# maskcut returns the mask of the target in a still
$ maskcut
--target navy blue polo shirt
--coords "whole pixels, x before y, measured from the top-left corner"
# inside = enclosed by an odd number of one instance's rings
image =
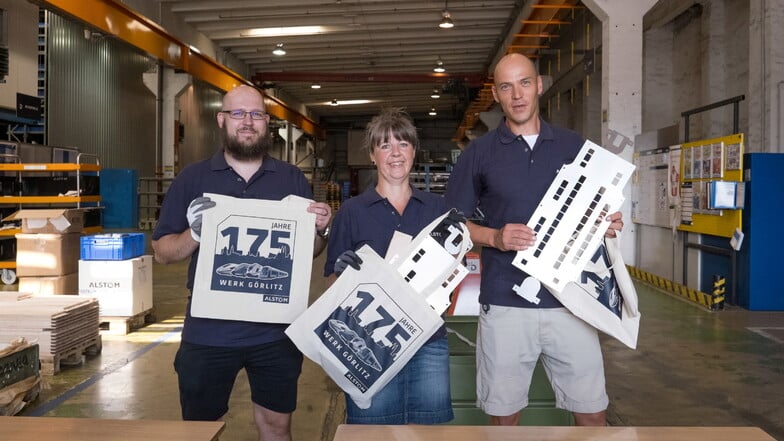
[[[192,200],[206,193],[220,194],[238,198],[276,200],[280,200],[291,194],[312,199],[312,191],[306,178],[298,168],[268,156],[264,157],[261,169],[256,172],[247,183],[226,162],[223,150],[219,150],[210,158],[187,166],[177,175],[166,194],[160,212],[160,216],[152,237],[153,241],[170,234],[179,234],[190,227],[186,216],[188,206]],[[244,346],[260,344],[285,338],[284,330],[287,324],[273,324],[199,318],[190,316],[190,296],[182,336],[183,341],[198,344],[216,346]],[[188,270],[187,289],[192,290],[198,254],[198,248],[191,257]]]
[[[469,214],[479,207],[486,217],[486,226],[498,229],[509,223],[527,223],[562,166],[573,161],[585,141],[577,133],[551,125],[540,119],[540,133],[532,150],[523,138],[510,132],[504,119],[497,128],[471,142],[460,156],[451,173],[445,196],[449,205]],[[495,248],[485,247],[482,251],[482,272],[479,301],[483,303],[506,306],[532,308],[549,308],[563,306],[545,288],[541,288],[538,296],[541,300],[538,305],[529,302],[513,292],[513,286],[522,282],[528,275],[511,264],[516,252],[512,251],[502,252]]]
[[[337,258],[346,250],[357,250],[367,243],[382,259],[386,254],[395,230],[415,237],[431,222],[449,210],[445,200],[442,196],[413,188],[411,197],[402,215],[398,213],[388,200],[377,193],[375,186],[369,186],[363,193],[344,202],[333,220],[324,272],[325,277],[331,275]],[[446,331],[443,325],[428,341],[445,336]]]

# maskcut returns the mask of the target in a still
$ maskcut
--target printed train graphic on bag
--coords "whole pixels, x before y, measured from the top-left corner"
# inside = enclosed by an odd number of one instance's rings
[[[346,298],[314,331],[325,347],[329,349],[347,370],[344,376],[362,392],[366,392],[383,374],[399,355],[421,337],[423,330],[401,309],[389,310],[390,305],[394,307],[394,301],[387,302],[383,305],[377,300],[383,298],[392,299],[378,284],[360,284]]]
[[[597,250],[590,260],[591,264],[586,270],[582,271],[578,285],[607,309],[618,317],[622,318],[623,298],[619,291],[608,254],[605,246],[603,243]]]
[[[293,263],[292,249],[296,230],[296,222],[276,220],[244,216],[231,216],[219,224],[213,263],[213,274],[211,289],[215,291],[238,292],[262,295],[262,302],[275,303],[289,303]]]

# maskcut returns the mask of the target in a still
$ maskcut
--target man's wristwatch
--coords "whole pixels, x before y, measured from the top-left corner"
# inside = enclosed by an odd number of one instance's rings
[[[330,229],[328,225],[324,230],[320,232],[317,229],[316,233],[318,236],[325,240],[327,240],[329,236],[330,232]]]

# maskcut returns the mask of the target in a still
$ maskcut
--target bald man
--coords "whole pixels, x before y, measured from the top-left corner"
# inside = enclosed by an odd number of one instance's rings
[[[573,161],[585,141],[577,133],[548,124],[539,116],[539,97],[542,92],[542,81],[533,62],[522,54],[508,54],[499,61],[494,72],[493,97],[503,110],[504,118],[497,128],[470,143],[455,165],[446,189],[447,204],[467,213],[473,213],[478,206],[485,215],[484,226],[468,222],[472,242],[482,246],[482,274],[479,300],[481,304],[477,342],[477,405],[489,415],[492,425],[518,425],[521,410],[528,405],[528,393],[534,369],[540,357],[555,392],[556,406],[572,412],[577,425],[605,425],[605,411],[608,404],[601,351],[597,330],[572,314],[536,280],[511,265],[516,252],[534,245],[535,232],[524,223],[528,221],[562,166]],[[614,236],[623,226],[620,212],[608,216],[610,226],[607,235]],[[524,297],[513,288],[528,279]]]
[[[175,178],[164,199],[152,243],[156,260],[165,264],[190,258],[186,287],[192,291],[201,234],[201,217],[204,211],[215,205],[203,193],[222,194],[238,198],[280,200],[290,195],[312,199],[313,195],[307,179],[297,167],[270,157],[268,151],[271,144],[269,121],[262,94],[251,86],[240,86],[226,93],[216,117],[222,136],[222,147],[210,158],[187,166]],[[249,380],[255,420],[261,439],[265,441],[289,441],[291,415],[296,406],[297,381],[301,371],[303,356],[283,332],[287,325],[201,318],[191,316],[189,298],[180,347],[173,363],[178,376],[182,414],[184,420],[219,420],[228,410],[228,402],[235,379],[240,369],[245,369]],[[327,204],[313,202],[306,210],[316,214],[316,237],[314,247],[316,255],[324,249],[332,210]]]

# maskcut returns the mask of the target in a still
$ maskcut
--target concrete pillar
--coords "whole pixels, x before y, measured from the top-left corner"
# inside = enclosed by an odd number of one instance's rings
[[[749,83],[748,88],[749,128],[746,140],[746,152],[757,152],[784,153],[784,45],[779,43],[784,40],[784,0],[750,0],[749,5]]]
[[[144,85],[153,92],[157,99],[161,101],[161,113],[159,117],[162,129],[161,140],[161,168],[164,178],[174,178],[175,153],[174,148],[177,136],[175,122],[178,118],[177,99],[186,88],[191,85],[192,77],[188,74],[175,72],[173,68],[159,65],[157,69],[163,69],[161,76],[158,72],[147,72],[143,74]]]
[[[603,25],[601,54],[602,58],[602,136],[604,147],[631,162],[633,158],[634,146],[634,137],[641,132],[642,98],[642,53],[643,15],[659,0],[584,0],[584,4],[602,21]],[[626,239],[622,241],[622,250],[625,261],[633,263],[635,254],[635,230],[631,218],[631,186],[627,185],[625,192],[627,200],[622,209],[625,224],[624,228]]]
[[[299,162],[299,158],[297,156],[297,149],[296,144],[299,139],[304,135],[304,131],[297,127],[290,124],[289,125],[291,133],[290,138],[290,147],[292,154],[290,163],[295,165]]]
[[[284,141],[283,157],[279,159],[286,162],[292,163],[291,159],[292,155],[291,150],[291,143],[290,141],[291,137],[291,133],[289,129],[290,124],[285,120],[278,129],[278,134]]]

